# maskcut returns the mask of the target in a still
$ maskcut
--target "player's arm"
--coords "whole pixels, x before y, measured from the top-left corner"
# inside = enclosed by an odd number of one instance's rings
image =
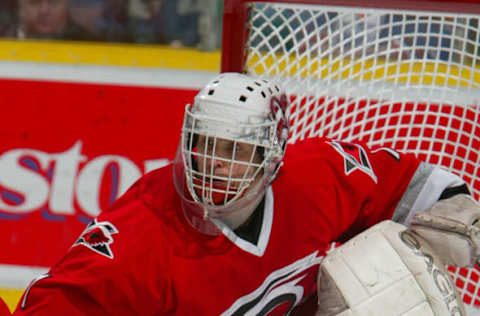
[[[125,212],[121,209],[96,219],[89,224],[62,260],[47,273],[32,281],[24,293],[14,315],[66,315],[70,316],[83,315],[161,315],[172,308],[174,302],[172,288],[166,275],[168,257],[164,255],[165,243],[159,234],[149,234],[157,227],[140,218],[142,212],[138,212],[136,217],[131,217],[129,212]],[[143,232],[139,235],[137,227],[142,224]],[[152,245],[158,248],[152,255]],[[124,221],[120,218],[129,219]]]
[[[105,313],[105,311],[101,304],[96,299],[96,290],[86,288],[81,284],[73,282],[66,277],[59,277],[48,274],[44,274],[33,280],[27,288],[18,304],[14,315],[18,316],[37,315],[67,315],[71,316],[84,315],[99,315]]]
[[[0,316],[10,316],[11,314],[9,309],[5,302],[0,297]]]
[[[445,199],[458,194],[469,194],[468,188],[463,179],[441,167],[419,160],[415,155],[397,152],[391,149],[385,148],[374,149],[364,148],[370,160],[372,167],[372,171],[376,176],[377,182],[372,197],[375,201],[375,208],[380,212],[375,214],[369,220],[366,226],[368,227],[382,220],[390,219],[408,226],[416,213],[426,210],[439,200]],[[393,213],[387,214],[381,214],[382,210],[390,210],[393,204]]]
[[[398,222],[408,225],[431,244],[443,262],[449,265],[464,266],[470,266],[477,262],[480,255],[480,206],[472,197],[466,184],[460,177],[437,166],[422,162],[418,167],[394,212],[393,219]]]
[[[431,243],[446,264],[465,266],[475,263],[480,253],[480,237],[475,238],[478,233],[478,228],[474,226],[475,222],[480,228],[480,208],[470,195],[469,189],[463,179],[439,166],[420,161],[411,154],[402,154],[389,149],[383,148],[372,150],[365,148],[366,154],[371,163],[373,173],[376,177],[377,183],[373,197],[376,212],[365,216],[364,227],[368,227],[380,221],[391,218],[395,221],[411,227]],[[392,214],[382,213],[382,210],[388,210],[392,204],[396,204]]]
[[[480,206],[472,197],[466,184],[460,177],[437,166],[422,162],[418,166],[394,211],[392,218],[395,221],[409,226],[430,243],[445,264],[460,266],[470,266],[477,262],[480,255]]]
[[[469,194],[468,188],[465,182],[458,176],[443,169],[442,167],[423,162],[421,162],[416,169],[413,175],[409,180],[408,185],[402,195],[401,199],[398,203],[393,215],[393,220],[403,224],[409,225],[412,219],[416,213],[423,211],[427,209],[440,200],[449,198],[455,195],[462,194]]]
[[[62,261],[60,269],[55,269],[33,280],[24,293],[18,305],[14,315],[18,316],[59,315],[77,316],[92,315],[116,315],[121,316],[132,315],[160,315],[168,309],[169,303],[173,297],[166,285],[159,277],[151,274],[151,278],[156,278],[156,282],[149,282],[137,273],[132,273],[132,268],[141,273],[152,270],[144,266],[149,260],[135,262],[136,267],[105,265],[100,262],[96,262],[85,268],[73,269],[76,265],[81,266],[87,263],[81,256],[68,257]],[[163,268],[159,265],[159,269]]]

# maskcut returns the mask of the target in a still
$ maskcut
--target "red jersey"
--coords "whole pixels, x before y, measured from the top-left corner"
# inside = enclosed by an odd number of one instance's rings
[[[391,218],[420,163],[413,155],[407,155],[384,149],[372,151],[365,146],[322,139],[312,139],[289,146],[279,176],[266,191],[263,215],[258,241],[253,243],[238,237],[233,231],[223,226],[223,233],[217,236],[203,235],[188,224],[183,215],[180,199],[174,189],[171,166],[155,170],[143,177],[107,211],[103,213],[88,226],[63,259],[45,275],[33,282],[26,291],[15,315],[198,315],[283,315],[315,293],[318,267],[332,241],[346,239],[383,220]]]
[[[0,297],[0,316],[10,316],[11,314],[9,309],[5,302]]]

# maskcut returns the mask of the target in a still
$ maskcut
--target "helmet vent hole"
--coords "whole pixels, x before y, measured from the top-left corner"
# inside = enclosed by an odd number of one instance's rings
[[[260,83],[256,81],[254,82],[257,86],[261,86],[261,83]]]
[[[276,91],[279,92],[280,90],[278,86],[275,86]]]
[[[265,99],[266,97],[266,95],[264,91],[262,91],[261,94]]]
[[[268,89],[271,95],[272,93],[273,95],[273,92],[271,88],[269,87]]]
[[[247,90],[252,91],[255,89],[253,88],[249,86],[248,85]]]
[[[244,102],[247,100],[247,97],[243,95],[242,94],[239,98],[239,101]]]
[[[214,89],[210,89],[212,90],[209,90],[208,95],[213,95],[215,90]]]
[[[213,84],[218,84],[219,82],[219,80],[215,80],[214,82],[213,80]]]

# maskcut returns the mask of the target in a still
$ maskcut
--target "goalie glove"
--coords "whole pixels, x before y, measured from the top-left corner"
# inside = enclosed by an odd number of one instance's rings
[[[464,266],[470,266],[476,263],[480,257],[480,206],[470,195],[464,194],[459,194],[447,199],[438,201],[428,210],[415,214],[411,222],[410,227],[430,244],[437,254],[445,264],[463,267]]]
[[[390,221],[385,221],[372,227],[331,252],[322,262],[320,266],[318,280],[318,308],[316,316],[420,316],[454,316],[466,315],[463,304],[451,279],[443,264],[424,240],[403,225]]]

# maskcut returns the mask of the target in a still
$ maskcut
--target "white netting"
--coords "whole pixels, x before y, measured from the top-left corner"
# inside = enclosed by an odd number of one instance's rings
[[[253,75],[280,79],[293,102],[290,142],[319,135],[350,140],[362,140],[374,147],[386,145],[401,151],[411,151],[427,161],[441,165],[458,174],[469,183],[476,198],[480,197],[480,87],[478,15],[465,14],[385,10],[327,6],[252,2],[249,19],[245,71]],[[464,300],[468,305],[479,305],[479,269],[451,269]]]

